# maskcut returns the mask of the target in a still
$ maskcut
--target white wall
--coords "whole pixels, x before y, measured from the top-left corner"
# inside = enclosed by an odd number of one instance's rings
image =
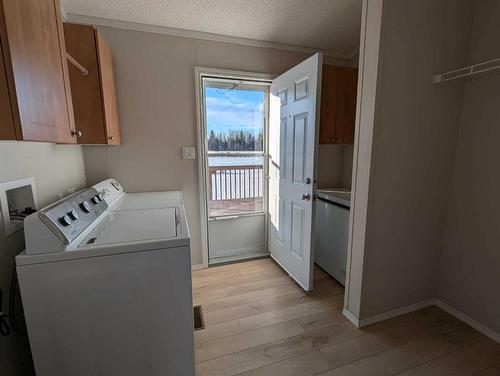
[[[434,298],[437,275],[437,263],[442,243],[457,134],[456,119],[461,102],[463,86],[460,82],[437,86],[432,83],[433,74],[466,64],[471,17],[471,3],[467,0],[385,0],[370,1],[366,23],[377,22],[381,25],[379,45],[369,47],[375,64],[379,63],[378,75],[372,71],[371,61],[360,63],[360,68],[370,72],[368,79],[376,78],[376,88],[365,92],[372,97],[361,99],[361,105],[376,102],[373,117],[359,120],[357,137],[367,151],[371,146],[372,152],[363,160],[369,169],[356,169],[356,177],[363,196],[354,198],[354,209],[359,215],[354,217],[352,259],[356,263],[350,267],[362,275],[362,288],[358,290],[357,303],[351,299],[353,310],[362,319]],[[355,242],[366,235],[365,244]],[[373,135],[373,139],[371,145],[364,145]],[[365,210],[366,223],[363,219],[362,206]],[[363,126],[372,121],[373,127]],[[375,24],[371,29],[378,32]],[[366,52],[361,51],[362,60]]]
[[[42,143],[26,142],[0,142],[0,182],[15,180],[28,177],[34,177],[40,206],[42,207],[56,200],[58,192],[64,192],[73,187],[77,189],[85,187],[85,176],[81,146],[71,145],[66,146]],[[7,337],[0,336],[0,375],[33,375],[31,360],[27,341],[13,333]],[[14,258],[24,247],[23,230],[6,237],[4,233],[2,221],[0,217],[0,286],[4,294],[3,301],[4,309],[8,308],[7,302],[9,294],[10,280],[13,270]]]
[[[500,74],[466,81],[463,102],[463,108],[459,124],[459,133],[452,190],[449,202],[445,238],[440,265],[440,273],[437,291],[438,298],[479,322],[500,333],[500,294],[498,290],[500,283],[500,146]],[[476,0],[475,4],[469,61],[472,64],[500,57],[500,0]]]
[[[271,49],[251,47],[233,44],[102,27],[100,31],[110,46],[115,59],[120,121],[122,134],[122,145],[117,147],[84,147],[87,176],[89,185],[110,176],[117,178],[128,191],[183,190],[192,238],[192,264],[202,263],[199,207],[197,161],[181,159],[181,146],[196,146],[196,115],[194,85],[194,67],[198,66],[277,74],[281,73],[307,58],[306,54]],[[344,64],[349,62],[327,59],[329,63]]]

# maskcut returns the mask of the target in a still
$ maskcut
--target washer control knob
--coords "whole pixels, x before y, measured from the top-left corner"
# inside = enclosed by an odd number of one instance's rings
[[[80,203],[80,206],[82,210],[86,213],[89,213],[91,211],[91,207],[88,201],[83,201],[85,202]]]
[[[100,193],[96,196],[98,197],[100,201],[103,201],[104,199],[103,195]]]
[[[78,220],[79,219],[79,215],[77,211],[75,210],[71,210],[73,211],[70,211],[67,215],[74,221]]]
[[[93,197],[92,198],[92,202],[97,205],[100,201],[98,196],[97,195]]]
[[[71,225],[72,221],[70,217],[67,215],[65,215],[59,219],[60,223],[64,226],[68,226]]]

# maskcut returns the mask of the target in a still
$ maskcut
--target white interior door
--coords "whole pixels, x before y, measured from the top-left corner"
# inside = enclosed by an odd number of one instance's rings
[[[269,142],[269,243],[271,256],[307,291],[313,289],[313,266],[312,241],[314,210],[313,199],[315,191],[315,177],[317,154],[316,150],[319,119],[319,104],[321,87],[322,55],[318,53],[291,69],[274,80],[271,86],[270,105]]]

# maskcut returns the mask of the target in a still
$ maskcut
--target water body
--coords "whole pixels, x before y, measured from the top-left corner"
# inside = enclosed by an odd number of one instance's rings
[[[258,165],[263,166],[264,158],[263,156],[240,156],[236,157],[228,156],[213,156],[215,157],[208,156],[208,165],[212,167],[213,166],[241,166]]]

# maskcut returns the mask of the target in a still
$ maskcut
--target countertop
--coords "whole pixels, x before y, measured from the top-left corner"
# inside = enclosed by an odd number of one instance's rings
[[[351,193],[349,189],[335,188],[324,188],[316,190],[318,198],[327,201],[339,204],[348,208],[350,208]]]

